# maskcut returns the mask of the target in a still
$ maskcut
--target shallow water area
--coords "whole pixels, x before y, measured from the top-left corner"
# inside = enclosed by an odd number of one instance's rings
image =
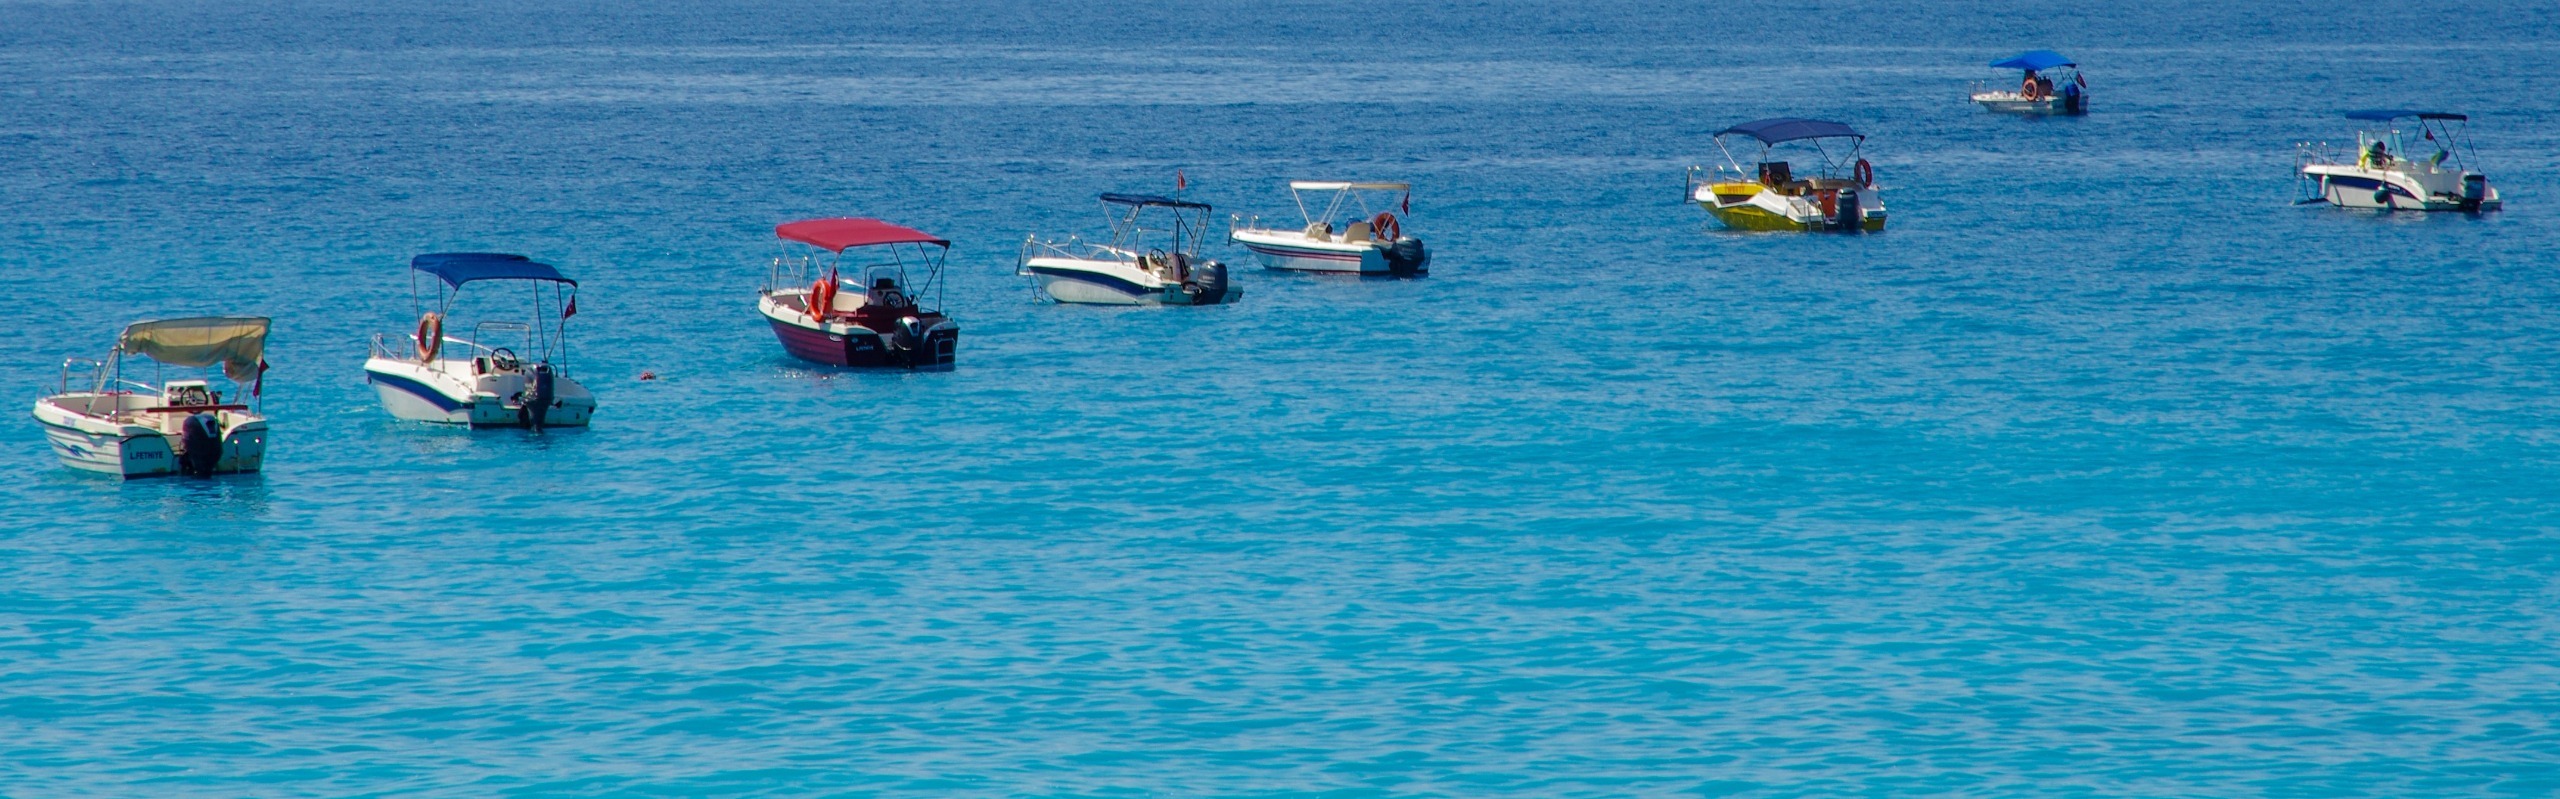
[[[508,5],[0,4],[1,382],[21,404],[53,390],[62,357],[100,355],[128,321],[208,312],[273,315],[270,461],[259,476],[118,482],[61,469],[30,419],[0,431],[0,795],[2078,796],[2542,796],[2560,789],[2560,550],[2554,184],[2560,177],[2560,14],[2524,3],[2432,6],[2443,46],[2331,6],[2174,4],[2053,18],[2043,6],[1928,3],[1751,9],[1620,2],[1429,7],[962,3],[916,8],[648,3],[569,11]],[[1170,192],[1177,169],[1218,212],[1295,219],[1286,179],[1409,180],[1430,278],[1368,281],[1266,272],[1226,245],[1244,300],[1200,309],[1041,305],[1011,268],[1022,236],[1104,233],[1099,191]],[[581,279],[571,368],[600,398],[593,429],[459,431],[391,421],[362,377],[367,338],[415,325],[406,259],[440,249],[525,252]],[[965,329],[953,373],[858,372],[790,361],[752,308],[780,220],[874,214],[953,239],[943,304]],[[1864,130],[1893,221],[1868,237],[1726,233],[1679,200],[1683,169],[1718,158],[1709,133],[1782,114],[1844,120]],[[2507,210],[2473,217],[2294,207],[2293,144],[2353,137],[2344,108],[2417,105],[2462,110]],[[1963,100],[1993,57],[2052,46],[2087,66],[2095,113],[2047,120],[1987,115]],[[520,318],[522,297],[473,285],[458,318]]]

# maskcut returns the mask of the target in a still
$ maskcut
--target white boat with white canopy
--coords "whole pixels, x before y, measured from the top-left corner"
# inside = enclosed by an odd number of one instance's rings
[[[2340,207],[2361,209],[2482,212],[2502,208],[2502,196],[2476,168],[2477,156],[2468,139],[2466,114],[2402,109],[2374,109],[2348,112],[2345,116],[2361,124],[2353,158],[2342,158],[2325,144],[2297,144],[2297,177],[2310,191],[2298,204],[2326,203]],[[2414,120],[2421,135],[2414,144],[2399,127],[2401,120]],[[2422,143],[2434,151],[2423,156],[2411,150]]]
[[[436,310],[421,313],[417,332],[397,342],[375,335],[364,369],[385,408],[399,419],[487,427],[586,426],[597,406],[593,395],[569,375],[565,321],[576,313],[575,282],[554,268],[521,255],[486,253],[436,253],[413,258],[412,299],[425,311],[416,289],[419,274],[435,278]],[[484,321],[475,324],[467,337],[448,335],[447,317],[463,285],[481,281],[509,281],[532,287],[533,317],[531,323]]]
[[[1060,303],[1127,305],[1205,305],[1235,302],[1242,292],[1231,284],[1226,265],[1200,256],[1212,209],[1211,205],[1160,196],[1106,193],[1099,197],[1111,219],[1112,233],[1109,243],[1086,242],[1072,236],[1062,241],[1026,237],[1017,262],[1017,274],[1034,278],[1041,293]],[[1162,209],[1170,219],[1168,228],[1148,228],[1149,209]]]
[[[1415,276],[1428,274],[1429,254],[1421,239],[1403,235],[1401,213],[1409,213],[1410,185],[1405,183],[1293,181],[1288,184],[1305,224],[1300,229],[1262,228],[1258,216],[1248,219],[1231,215],[1230,241],[1247,247],[1267,268],[1319,272]],[[1332,196],[1321,214],[1309,214],[1302,192],[1329,192]],[[1368,198],[1386,193],[1401,194],[1396,211],[1370,209]],[[1330,221],[1348,212],[1353,214],[1338,230]]]
[[[260,471],[266,451],[267,420],[248,405],[225,401],[223,393],[208,379],[130,380],[125,377],[124,355],[137,355],[166,367],[206,368],[219,365],[235,400],[244,385],[252,400],[262,396],[263,350],[271,321],[263,317],[203,317],[140,322],[127,327],[105,360],[74,358],[63,362],[56,394],[40,399],[32,410],[58,457],[71,468],[130,477],[177,474],[200,476]],[[74,391],[70,381],[77,365],[93,368],[89,387]]]

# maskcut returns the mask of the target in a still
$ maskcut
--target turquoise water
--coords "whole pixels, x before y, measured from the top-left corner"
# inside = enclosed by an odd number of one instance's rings
[[[2546,796],[2560,791],[2560,406],[2554,183],[2560,180],[2560,13],[2533,3],[2458,3],[2362,14],[2329,4],[2175,4],[2056,18],[2042,5],[1330,5],[980,3],[935,7],[423,4],[338,7],[0,3],[0,380],[20,409],[53,388],[59,358],[100,354],[127,321],[208,312],[274,315],[271,460],[261,476],[119,483],[59,468],[29,419],[0,427],[0,795],[35,796]],[[1220,213],[1291,215],[1284,179],[1409,179],[1433,277],[1364,283],[1241,270],[1242,304],[1189,310],[1041,306],[1010,269],[1022,235],[1100,231],[1097,191],[1167,191],[1178,168]],[[430,250],[525,251],[583,277],[574,366],[603,406],[593,430],[460,432],[389,421],[361,376],[366,337],[412,325],[405,259]],[[786,359],[751,309],[778,220],[876,214],[954,238],[947,305],[965,329],[957,372],[921,375],[814,370]],[[1867,130],[1893,229],[1870,237],[1726,234],[1679,200],[1683,167],[1711,161],[1710,131],[1776,114],[1839,118]],[[2339,109],[2402,104],[2464,109],[2508,211],[2474,219],[2293,208],[2292,143],[2350,136]],[[1989,59],[2047,45],[2087,63],[2097,113],[2079,120],[1994,118],[1962,102]],[[489,291],[463,314],[519,314],[521,300]]]

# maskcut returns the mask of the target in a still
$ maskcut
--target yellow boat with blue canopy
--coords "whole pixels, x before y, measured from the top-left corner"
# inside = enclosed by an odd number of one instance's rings
[[[1727,163],[1712,169],[1693,166],[1688,171],[1686,198],[1701,205],[1727,227],[1735,230],[1860,232],[1883,231],[1887,217],[1871,164],[1861,156],[1865,135],[1841,122],[1798,118],[1771,118],[1742,123],[1718,132],[1713,139]],[[1727,145],[1728,137],[1759,142],[1760,152],[1752,167],[1743,166]],[[1780,145],[1788,145],[1787,153],[1809,153],[1808,169],[1800,173],[1792,161],[1778,157]]]

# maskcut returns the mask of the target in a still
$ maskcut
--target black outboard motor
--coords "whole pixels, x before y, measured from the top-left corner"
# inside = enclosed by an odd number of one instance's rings
[[[1228,268],[1221,262],[1211,260],[1192,266],[1190,273],[1191,280],[1184,286],[1191,296],[1193,304],[1214,304],[1223,302],[1228,290]]]
[[[1836,206],[1834,229],[1840,232],[1851,233],[1863,233],[1863,210],[1861,206],[1859,189],[1851,188],[1839,190]]]
[[[2477,211],[2485,200],[2487,180],[2484,175],[2477,173],[2465,173],[2462,177],[2461,208],[2466,211]]]
[[[1400,237],[1382,252],[1389,269],[1389,273],[1399,277],[1412,277],[1428,274],[1429,254],[1422,240],[1412,237]]]
[[[218,418],[214,413],[200,412],[188,416],[181,424],[181,448],[179,466],[184,474],[200,477],[210,477],[215,471],[223,451],[222,432]]]
[[[518,395],[520,421],[530,430],[541,431],[544,427],[548,411],[556,400],[555,381],[552,369],[546,362],[533,366],[528,387]]]

